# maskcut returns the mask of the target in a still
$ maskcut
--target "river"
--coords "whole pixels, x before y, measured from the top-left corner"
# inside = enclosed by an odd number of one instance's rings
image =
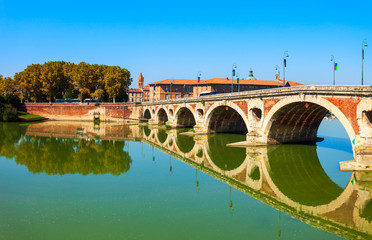
[[[339,162],[353,159],[352,147],[345,130],[337,120],[323,120],[317,135],[326,139],[315,145],[297,145],[293,144],[244,148],[226,147],[227,143],[242,141],[246,136],[233,134],[219,134],[192,136],[185,134],[185,129],[171,130],[148,126],[60,122],[48,122],[28,125],[22,124],[0,124],[0,239],[207,239],[372,239],[372,214],[371,173],[340,172]]]

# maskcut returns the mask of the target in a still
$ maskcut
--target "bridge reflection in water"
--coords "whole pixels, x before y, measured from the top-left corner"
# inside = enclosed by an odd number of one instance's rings
[[[316,146],[298,145],[281,145],[241,148],[225,146],[229,143],[239,141],[246,136],[227,134],[204,135],[190,136],[180,131],[134,126],[108,125],[102,125],[98,128],[90,124],[74,123],[63,124],[48,123],[27,126],[24,130],[26,134],[19,141],[19,134],[5,135],[0,155],[15,159],[17,163],[25,165],[32,173],[43,172],[50,174],[78,173],[83,174],[91,173],[96,174],[110,173],[116,175],[129,171],[132,160],[125,148],[124,141],[142,141],[219,180],[289,215],[315,227],[328,231],[347,238],[372,238],[372,195],[371,186],[372,178],[371,173],[363,172],[353,173],[344,190],[330,179],[320,164],[316,150]],[[58,142],[56,138],[63,138]],[[39,152],[49,153],[44,155]]]

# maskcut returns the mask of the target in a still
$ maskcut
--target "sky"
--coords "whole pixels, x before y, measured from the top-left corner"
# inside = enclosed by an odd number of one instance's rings
[[[62,60],[77,63],[82,61],[93,64],[117,65],[130,71],[134,81],[131,87],[137,87],[137,77],[141,71],[145,79],[145,84],[169,78],[174,79],[196,79],[199,71],[202,75],[202,79],[231,77],[232,66],[235,62],[240,77],[246,78],[251,68],[256,78],[262,80],[274,80],[277,64],[282,77],[283,73],[283,53],[288,50],[289,56],[285,73],[286,79],[306,84],[331,85],[333,77],[333,63],[329,61],[332,54],[339,66],[336,75],[336,85],[361,85],[361,55],[363,38],[371,45],[365,49],[364,70],[364,85],[372,85],[372,0],[336,1],[238,1],[117,1],[109,0],[103,1],[67,0],[61,1],[39,0],[0,0],[0,74],[11,77],[31,64]]]

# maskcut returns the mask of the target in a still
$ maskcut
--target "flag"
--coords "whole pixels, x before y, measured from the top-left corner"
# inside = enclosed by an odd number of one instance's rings
[[[284,67],[286,67],[286,59],[284,59]]]
[[[337,71],[337,63],[334,63],[334,70]]]
[[[235,76],[235,69],[233,69],[232,72],[233,76]]]
[[[239,77],[237,77],[237,82],[239,85]]]
[[[364,60],[364,49],[362,49],[362,60]]]
[[[198,76],[198,83],[200,83],[200,76]]]

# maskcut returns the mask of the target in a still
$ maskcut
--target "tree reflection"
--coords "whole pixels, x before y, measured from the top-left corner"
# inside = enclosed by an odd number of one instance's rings
[[[124,151],[125,142],[119,141],[109,141],[76,139],[62,139],[43,137],[27,136],[23,136],[25,129],[19,126],[12,127],[2,124],[0,127],[0,135],[2,136],[0,140],[0,154],[7,158],[14,158],[16,163],[25,165],[31,173],[64,174],[80,174],[85,175],[92,174],[96,175],[109,173],[116,176],[129,171],[132,160],[128,152]]]
[[[4,124],[0,123],[0,156],[4,156],[6,158],[10,159],[14,158],[17,152],[17,145],[21,137],[25,134],[27,127],[22,125],[11,123],[6,123]]]

